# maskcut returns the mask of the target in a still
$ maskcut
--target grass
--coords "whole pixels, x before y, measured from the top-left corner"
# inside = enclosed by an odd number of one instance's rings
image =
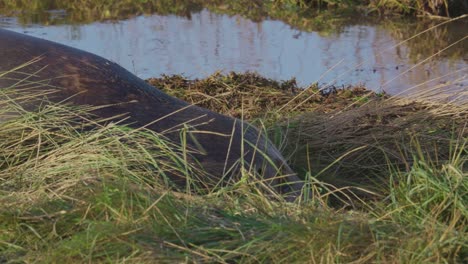
[[[205,192],[203,196],[196,192],[203,183],[196,180],[203,172],[189,166],[183,145],[168,141],[160,135],[144,130],[136,131],[105,120],[97,120],[90,112],[93,108],[45,104],[37,111],[32,112],[18,106],[18,100],[37,100],[37,96],[22,95],[19,99],[11,100],[19,91],[0,90],[0,236],[0,263],[47,263],[70,262],[115,263],[172,263],[176,262],[245,263],[466,263],[468,259],[468,220],[467,130],[468,108],[464,105],[407,101],[369,92],[362,87],[350,87],[344,90],[313,85],[304,91],[294,81],[276,82],[251,73],[243,74],[231,73],[226,75],[217,74],[201,80],[188,80],[181,76],[166,76],[148,81],[173,95],[230,116],[246,118],[263,127],[297,171],[307,182],[307,192],[314,194],[306,201],[291,203],[271,199],[254,184],[242,181]],[[175,175],[190,181],[190,188],[181,189],[170,180]]]
[[[244,73],[234,73],[222,74],[218,72],[204,79],[190,80],[180,75],[163,76],[159,78],[149,78],[147,82],[169,94],[189,102],[222,114],[238,118],[244,118],[250,120],[257,118],[273,122],[277,118],[284,117],[285,113],[291,116],[302,112],[309,111],[324,113],[334,111],[350,104],[360,97],[365,97],[371,99],[377,99],[381,96],[360,86],[351,87],[319,87],[315,84],[305,87],[298,87],[295,79],[283,81],[277,81],[265,78],[255,73],[250,72]],[[355,106],[363,105],[359,101]],[[280,110],[282,115],[277,116]],[[294,104],[289,102],[294,99]]]
[[[468,13],[468,6],[464,0],[341,0],[275,0],[271,1],[259,0],[163,0],[145,0],[139,1],[123,0],[107,0],[103,1],[79,0],[60,1],[56,0],[5,0],[0,3],[0,13],[18,17],[21,23],[37,23],[50,24],[73,23],[89,23],[94,21],[126,19],[136,16],[156,13],[163,15],[174,14],[190,18],[192,12],[197,12],[206,7],[213,12],[235,15],[239,14],[253,20],[258,21],[269,18],[281,20],[302,30],[310,30],[332,32],[357,19],[345,19],[346,16],[358,14],[381,16],[396,15],[434,17],[440,18],[449,17],[455,17]]]
[[[151,131],[135,130],[96,119],[90,112],[93,108],[48,104],[33,112],[18,106],[18,102],[10,99],[18,91],[0,90],[0,116],[5,117],[0,125],[0,262],[23,263],[91,262],[96,263],[171,263],[177,262],[244,263],[370,263],[463,263],[468,259],[467,208],[468,191],[467,158],[467,110],[465,105],[433,104],[406,102],[373,94],[367,97],[362,89],[324,92],[312,89],[300,96],[295,92],[293,82],[278,83],[252,74],[214,75],[206,79],[191,81],[179,76],[167,76],[155,81],[165,89],[178,86],[183,88],[172,92],[184,98],[200,99],[207,106],[235,116],[239,113],[226,105],[227,101],[248,105],[262,96],[278,98],[278,104],[261,104],[267,115],[260,115],[261,109],[245,107],[251,112],[244,115],[253,118],[263,118],[272,139],[279,144],[295,168],[302,171],[312,198],[307,201],[292,203],[270,199],[253,184],[241,181],[201,195],[176,187],[168,175],[179,175],[190,179],[203,173],[187,166],[182,146],[168,141]],[[290,107],[285,102],[294,99],[304,103],[298,108]],[[287,118],[279,121],[278,110]],[[224,96],[214,97],[211,92],[220,93]],[[318,100],[307,101],[313,94]],[[27,95],[20,100],[32,100]]]

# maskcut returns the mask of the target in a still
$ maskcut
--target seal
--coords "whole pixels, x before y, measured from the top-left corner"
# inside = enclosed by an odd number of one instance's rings
[[[239,179],[241,168],[252,171],[272,189],[290,200],[297,198],[301,193],[303,183],[291,169],[275,146],[255,128],[246,122],[219,114],[172,97],[142,80],[115,63],[93,54],[57,43],[7,30],[0,28],[0,88],[17,87],[39,93],[43,91],[53,89],[53,93],[47,95],[47,100],[36,103],[35,107],[46,102],[56,103],[65,102],[77,105],[104,106],[93,110],[93,114],[102,118],[112,118],[119,115],[125,125],[135,128],[145,127],[163,135],[173,142],[181,144],[181,130],[188,131],[187,147],[197,149],[193,156],[196,161],[206,172],[209,178],[226,183],[233,180]],[[175,182],[183,186],[186,180],[174,179]]]

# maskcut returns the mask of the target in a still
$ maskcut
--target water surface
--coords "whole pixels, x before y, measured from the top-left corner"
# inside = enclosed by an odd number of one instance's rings
[[[406,28],[392,28],[383,22],[376,24],[363,21],[344,27],[338,32],[324,34],[323,32],[305,32],[294,29],[282,22],[269,20],[255,22],[241,17],[216,14],[203,10],[186,17],[171,15],[156,15],[142,16],[115,22],[98,22],[81,25],[61,25],[45,26],[33,23],[20,25],[15,18],[0,18],[0,27],[58,42],[94,53],[116,62],[142,78],[156,77],[165,74],[182,74],[190,78],[200,78],[205,77],[217,71],[255,71],[267,77],[279,80],[296,78],[299,84],[305,86],[316,82],[337,86],[363,84],[376,91],[385,91],[391,94],[407,93],[409,88],[413,91],[425,91],[435,89],[455,94],[466,93],[468,69],[468,40],[464,40],[428,60],[431,55],[468,35],[467,23],[452,24],[424,34],[419,38],[397,46],[395,45],[411,35]]]

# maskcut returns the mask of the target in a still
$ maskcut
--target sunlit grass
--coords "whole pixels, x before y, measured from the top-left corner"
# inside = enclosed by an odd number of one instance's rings
[[[257,183],[241,182],[214,189],[201,195],[196,190],[204,184],[195,180],[204,173],[188,166],[183,144],[176,144],[153,132],[144,130],[137,131],[97,119],[90,112],[93,108],[47,104],[33,112],[21,107],[17,100],[35,100],[34,96],[23,96],[13,100],[16,91],[3,89],[0,104],[0,116],[9,116],[0,122],[0,261],[45,263],[66,262],[131,262],[143,263],[166,262],[235,262],[248,263],[267,262],[284,263],[305,262],[328,263],[394,263],[463,262],[467,255],[467,202],[468,182],[466,172],[467,148],[465,107],[444,105],[428,107],[412,103],[402,108],[402,102],[391,100],[347,110],[338,115],[322,113],[317,122],[309,116],[297,117],[307,122],[300,126],[294,120],[275,128],[272,139],[282,146],[286,156],[304,157],[305,163],[295,163],[296,167],[302,166],[311,198],[293,203],[275,199],[259,189]],[[329,178],[338,167],[341,175],[354,172],[368,173],[372,171],[380,177],[378,185],[367,184],[341,185]],[[181,189],[170,181],[174,175],[193,180],[193,188]],[[307,147],[302,155],[294,139],[306,141],[301,146],[323,147],[330,156],[319,155]],[[305,137],[309,131],[325,133],[330,139]],[[391,124],[398,125],[402,133],[383,134]],[[423,119],[428,123],[418,126],[411,125]],[[322,126],[322,132],[314,128],[319,122]],[[352,129],[364,125],[364,130]],[[366,163],[370,168],[358,168]],[[324,125],[335,130],[332,134]]]
[[[120,125],[118,121],[105,122],[92,115],[90,107],[44,104],[34,112],[20,107],[27,101],[33,102],[39,97],[22,90],[0,90],[0,256],[0,262],[50,263],[63,262],[121,263],[187,262],[232,263],[464,263],[468,259],[467,204],[468,197],[467,158],[467,109],[464,105],[416,102],[376,95],[368,96],[356,91],[345,90],[328,97],[315,87],[297,98],[284,92],[294,85],[293,81],[279,83],[251,74],[216,75],[190,84],[201,88],[194,92],[172,89],[187,81],[180,76],[162,77],[157,85],[188,101],[205,103],[204,107],[232,116],[264,119],[257,122],[283,152],[307,183],[305,192],[312,195],[294,203],[288,203],[264,191],[261,182],[240,181],[206,190],[202,171],[189,165],[190,156],[183,143],[167,141],[162,135],[142,129],[137,131]],[[295,5],[304,8],[319,2],[307,1],[274,1],[279,10],[287,4],[294,13]],[[102,14],[99,19],[117,18],[120,12],[101,4],[95,9]],[[181,188],[171,181],[174,177],[186,180],[188,188]],[[184,13],[189,9],[173,5],[167,12]],[[96,17],[95,12],[85,13],[82,21]],[[253,95],[252,101],[241,100],[249,94]],[[417,95],[423,100],[433,94]],[[292,21],[303,22],[302,18],[292,17]],[[247,7],[237,2],[239,10]],[[333,103],[324,107],[325,99]],[[131,11],[139,14],[144,10]]]

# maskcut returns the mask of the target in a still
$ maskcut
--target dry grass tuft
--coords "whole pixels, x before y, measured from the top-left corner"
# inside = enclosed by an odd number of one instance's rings
[[[255,73],[231,73],[225,75],[216,73],[206,78],[191,80],[179,75],[166,76],[148,79],[147,82],[169,94],[186,101],[228,116],[250,120],[254,118],[278,118],[306,111],[323,112],[329,112],[342,109],[352,104],[356,107],[370,100],[382,98],[380,96],[362,87],[319,87],[315,85],[306,88],[297,86],[295,79],[280,82],[265,78]],[[365,97],[365,100],[358,100]]]

